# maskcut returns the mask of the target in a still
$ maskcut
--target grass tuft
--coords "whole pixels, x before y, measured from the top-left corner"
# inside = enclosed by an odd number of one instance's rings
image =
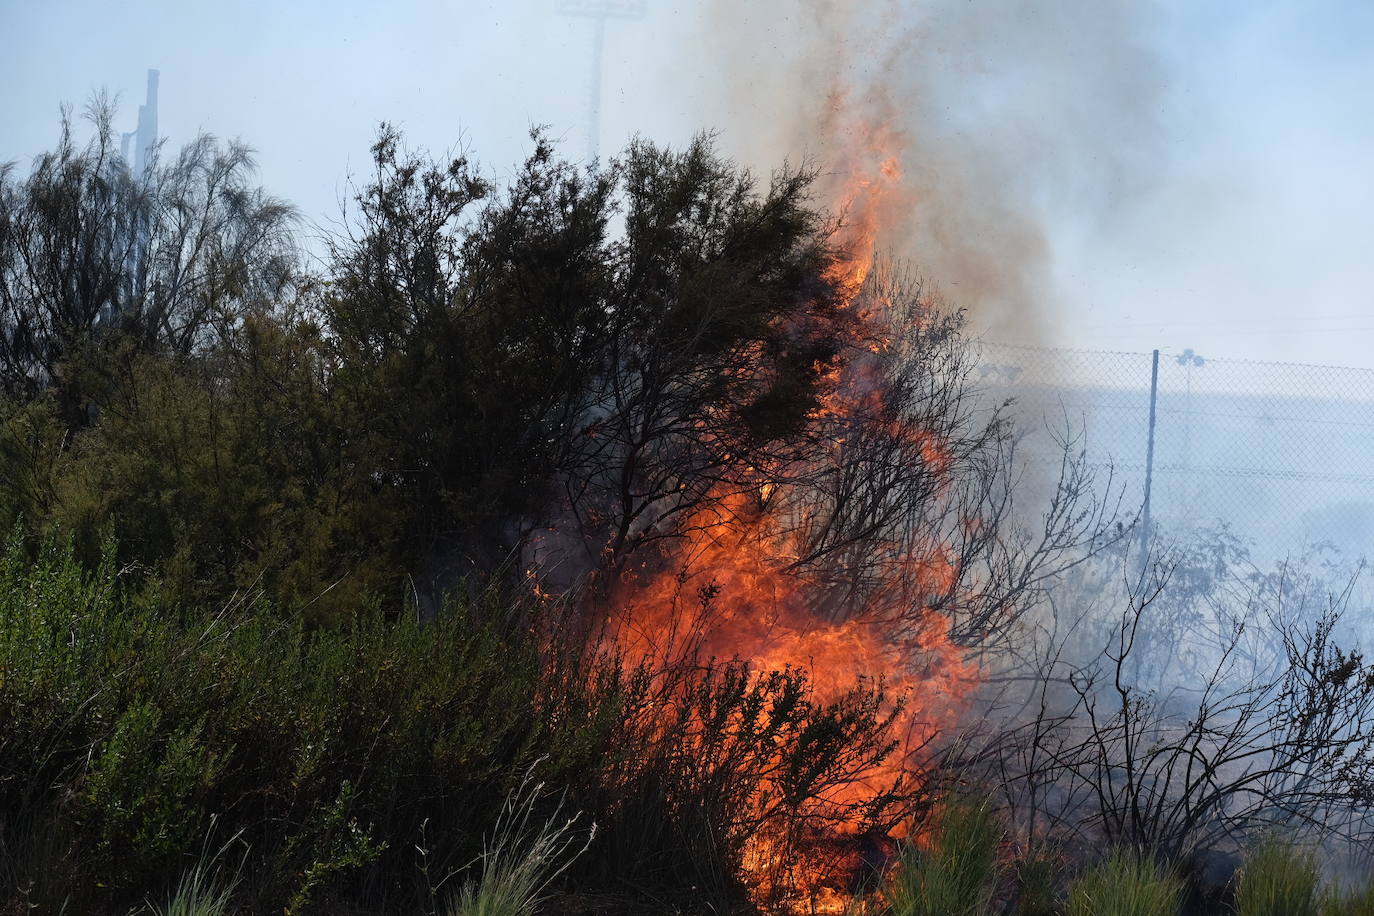
[[[1090,868],[1075,880],[1069,890],[1066,916],[1176,916],[1179,910],[1183,887],[1182,880],[1161,867],[1151,858],[1129,850],[1118,850],[1105,860]]]
[[[448,907],[446,916],[534,916],[552,882],[591,844],[596,832],[596,823],[586,829],[578,828],[580,813],[564,815],[562,798],[546,818],[536,819],[535,810],[544,795],[542,783],[534,783],[528,772],[520,786],[508,796],[497,823],[481,857],[481,872],[478,880],[464,885]]]
[[[933,828],[930,850],[923,852],[910,845],[905,848],[887,893],[892,916],[981,916],[990,912],[998,878],[998,853],[1004,835],[988,803],[959,800],[946,804]]]
[[[224,916],[228,911],[235,882],[223,880],[213,864],[202,861],[184,875],[165,907],[157,910],[158,916]]]
[[[1371,876],[1362,887],[1358,887],[1347,896],[1334,890],[1330,891],[1325,895],[1320,910],[1321,916],[1374,916],[1374,876]]]
[[[1251,850],[1237,876],[1236,905],[1238,916],[1316,916],[1320,913],[1319,870],[1315,856],[1273,839],[1261,843]]]
[[[1056,913],[1065,869],[1065,859],[1061,851],[1051,846],[1042,846],[1026,850],[1016,861],[1015,868],[1017,893],[1015,910],[1016,916],[1052,916]]]

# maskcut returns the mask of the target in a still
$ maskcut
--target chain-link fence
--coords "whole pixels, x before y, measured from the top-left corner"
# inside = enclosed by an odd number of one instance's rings
[[[1150,484],[1150,512],[1157,529],[1177,531],[1224,524],[1251,543],[1256,558],[1290,555],[1321,544],[1332,544],[1350,558],[1374,553],[1374,370],[1206,358],[1191,351],[1157,353],[1157,383],[1151,388],[1156,356],[1151,352],[1108,352],[981,344],[975,381],[990,398],[1010,398],[1025,439],[1022,453],[1033,460],[1057,458],[1055,442],[1066,430],[1075,435],[1092,465],[1109,470],[1131,513],[1143,506],[1147,479]],[[1153,461],[1149,458],[1153,399]]]

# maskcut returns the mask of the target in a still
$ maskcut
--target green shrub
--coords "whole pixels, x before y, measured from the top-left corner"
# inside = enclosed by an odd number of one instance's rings
[[[91,575],[63,548],[48,547],[32,563],[16,540],[0,559],[0,722],[0,828],[5,846],[22,841],[9,825],[52,820],[72,835],[86,882],[73,899],[136,902],[152,887],[170,885],[214,818],[244,837],[260,905],[279,911],[286,902],[322,901],[364,872],[395,876],[412,872],[412,838],[425,818],[456,825],[435,847],[446,862],[466,861],[479,850],[483,830],[495,820],[508,789],[538,756],[540,776],[586,794],[633,743],[625,738],[625,704],[634,691],[612,666],[594,677],[574,654],[542,653],[530,631],[481,621],[498,617],[498,609],[477,604],[456,606],[433,624],[359,608],[345,626],[312,628],[283,618],[264,600],[239,600],[209,614],[167,605],[153,585],[131,593],[113,568],[113,550]]]
[[[1316,857],[1277,840],[1270,839],[1263,842],[1250,851],[1238,873],[1236,891],[1236,909],[1238,916],[1316,916],[1319,912],[1319,892],[1320,876]]]
[[[65,456],[63,430],[50,403],[43,401],[25,404],[0,398],[0,531],[10,531],[22,521],[38,525],[46,518],[52,502],[53,481]]]
[[[905,847],[887,893],[887,898],[893,916],[981,916],[990,912],[998,878],[998,856],[1003,834],[990,806],[985,802],[955,800],[945,804],[932,829],[931,850],[924,852],[911,845]]]
[[[1077,878],[1070,886],[1066,911],[1067,916],[1176,916],[1179,910],[1183,888],[1182,880],[1159,866],[1151,857],[1127,850],[1118,850],[1102,862],[1090,868]]]
[[[128,380],[102,407],[99,421],[73,436],[71,447],[59,450],[49,436],[28,464],[40,461],[50,495],[46,502],[28,499],[33,526],[72,536],[82,560],[91,566],[99,559],[102,531],[117,527],[120,565],[157,572],[165,599],[183,603],[221,603],[237,591],[258,585],[271,594],[279,611],[289,614],[306,605],[315,618],[345,617],[369,594],[402,595],[400,564],[390,545],[399,520],[373,487],[353,476],[379,456],[361,456],[367,438],[347,435],[319,368],[322,357],[317,333],[261,318],[247,323],[236,338],[237,349],[214,364],[226,375],[221,378],[196,367],[145,356],[127,368]],[[4,424],[0,424],[0,462],[6,459]]]

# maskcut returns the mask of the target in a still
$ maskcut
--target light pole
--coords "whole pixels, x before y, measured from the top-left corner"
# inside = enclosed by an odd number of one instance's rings
[[[599,155],[601,92],[602,72],[606,23],[608,19],[631,20],[644,18],[648,0],[556,0],[557,10],[562,15],[591,19],[593,28],[593,46],[589,100],[588,125],[588,161],[594,165]]]

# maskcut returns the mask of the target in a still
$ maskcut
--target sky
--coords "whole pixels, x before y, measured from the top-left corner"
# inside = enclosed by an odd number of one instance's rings
[[[926,274],[987,339],[1089,349],[1182,351],[1220,357],[1374,367],[1374,3],[1325,0],[1058,0],[644,0],[644,18],[607,23],[602,75],[600,150],[612,153],[634,135],[679,145],[701,130],[718,130],[721,151],[760,171],[806,157],[843,170],[825,105],[863,107],[899,123],[913,228],[885,240],[890,254]],[[410,144],[440,153],[463,148],[499,181],[530,148],[530,127],[545,124],[570,158],[586,157],[593,23],[558,12],[559,0],[332,2],[0,0],[0,159],[24,164],[55,142],[61,105],[80,107],[96,88],[120,94],[122,131],[133,129],[148,67],[161,70],[160,130],[174,147],[201,131],[244,140],[256,149],[264,187],[294,202],[310,225],[336,221],[352,177],[365,181],[370,142],[383,119],[402,127]]]

